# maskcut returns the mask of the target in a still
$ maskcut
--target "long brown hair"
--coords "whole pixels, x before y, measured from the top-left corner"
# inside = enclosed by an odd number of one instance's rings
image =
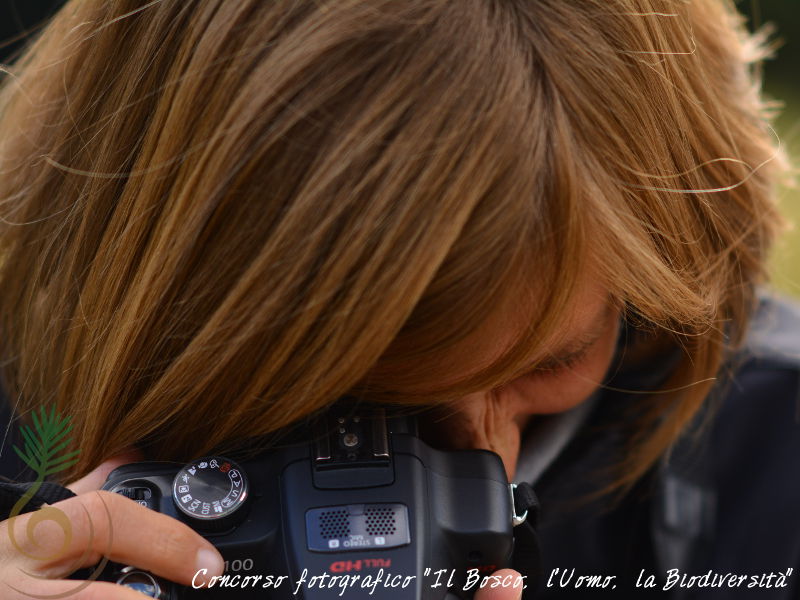
[[[346,392],[400,404],[432,405],[508,381],[559,323],[580,272],[591,263],[639,323],[684,349],[684,358],[662,393],[641,415],[641,436],[617,483],[637,479],[672,442],[705,398],[727,349],[741,341],[776,222],[771,178],[777,155],[750,66],[760,55],[729,4],[717,1],[625,0],[346,0],[204,1],[72,0],[8,72],[0,100],[0,332],[4,386],[21,415],[48,402],[73,418],[81,460],[65,477],[81,475],[105,458],[132,444],[161,459],[185,460],[237,439],[271,433],[328,405]],[[489,367],[437,386],[439,359],[506,309],[531,311],[515,345]]]

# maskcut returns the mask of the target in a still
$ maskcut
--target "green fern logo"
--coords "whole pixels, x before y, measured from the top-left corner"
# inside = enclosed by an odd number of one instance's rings
[[[17,454],[37,475],[37,481],[43,481],[45,477],[55,474],[72,466],[77,462],[78,449],[59,455],[69,444],[71,439],[66,437],[72,429],[71,417],[63,417],[56,413],[54,405],[48,413],[44,407],[40,407],[39,415],[35,410],[32,414],[33,428],[23,425],[21,431],[24,442],[24,451],[15,445],[13,449]]]
[[[32,427],[23,425],[20,429],[24,443],[22,449],[14,445],[13,449],[17,454],[36,474],[36,479],[11,510],[9,517],[8,535],[12,544],[18,552],[29,558],[45,562],[59,559],[70,545],[73,537],[71,524],[65,512],[53,506],[46,506],[38,509],[28,523],[27,534],[29,541],[36,526],[39,522],[52,521],[62,529],[64,535],[61,548],[50,554],[43,556],[30,553],[17,541],[15,530],[16,520],[21,514],[24,508],[42,486],[46,477],[60,472],[76,464],[79,449],[63,453],[72,440],[67,437],[72,429],[71,418],[59,416],[53,406],[48,412],[43,406],[39,410],[32,413]],[[79,582],[75,588],[55,595],[44,595],[28,593],[9,584],[10,588],[21,594],[41,600],[56,600],[75,594],[86,587],[91,581],[95,580],[109,560],[104,558],[87,581]],[[90,531],[90,548],[93,535],[93,527]],[[91,527],[91,516],[87,514]],[[25,575],[32,575],[20,569]]]

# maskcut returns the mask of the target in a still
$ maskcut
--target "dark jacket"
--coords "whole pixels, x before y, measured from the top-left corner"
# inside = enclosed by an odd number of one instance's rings
[[[615,506],[608,500],[572,507],[574,498],[597,487],[596,470],[624,453],[625,434],[614,426],[632,402],[648,402],[648,397],[605,392],[584,427],[535,484],[542,506],[539,532],[544,572],[536,598],[632,598],[646,597],[716,599],[737,598],[800,599],[800,375],[800,307],[788,301],[763,298],[732,378],[712,395],[720,405],[699,436],[687,436]],[[585,579],[576,587],[580,575],[614,576],[605,588],[587,588]],[[612,381],[611,386],[637,388],[630,377],[623,383]],[[738,587],[728,587],[733,576],[745,576]],[[643,588],[650,574],[655,587]],[[684,575],[683,584],[666,585]],[[607,580],[596,578],[597,586]],[[690,588],[690,576],[697,576]]]
[[[539,532],[544,572],[535,598],[634,598],[645,597],[718,599],[745,598],[800,599],[800,404],[800,307],[789,302],[764,299],[751,329],[746,348],[731,381],[717,395],[721,405],[699,439],[682,439],[671,454],[641,480],[622,500],[614,504],[607,499],[575,506],[574,500],[597,487],[596,471],[620,457],[627,434],[617,426],[631,402],[648,402],[648,397],[604,391],[585,425],[534,484],[542,505]],[[0,475],[23,481],[29,479],[11,447],[17,432],[7,401],[0,401],[0,434],[7,434],[0,450]],[[671,569],[684,576],[706,576],[691,587],[675,585],[665,591]],[[745,577],[740,587],[698,587],[697,583],[729,583],[732,575]],[[611,382],[616,387],[643,388],[651,373],[639,375],[639,381]],[[590,588],[581,576],[597,576]],[[636,587],[637,579],[642,586],[649,581],[654,587]]]

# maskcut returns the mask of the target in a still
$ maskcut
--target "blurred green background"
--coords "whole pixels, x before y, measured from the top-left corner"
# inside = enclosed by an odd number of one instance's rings
[[[740,0],[736,6],[748,17],[750,29],[755,30],[769,24],[774,30],[771,38],[779,44],[774,57],[764,63],[764,90],[769,98],[780,101],[783,106],[775,123],[775,127],[784,149],[788,151],[795,173],[800,161],[800,70],[800,0]],[[779,191],[779,203],[791,227],[782,237],[773,251],[771,262],[772,279],[775,287],[800,299],[800,189],[784,186]]]

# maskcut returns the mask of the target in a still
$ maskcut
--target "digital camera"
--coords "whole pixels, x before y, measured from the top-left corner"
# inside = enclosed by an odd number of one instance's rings
[[[498,454],[483,450],[441,451],[420,440],[414,417],[389,415],[382,408],[336,405],[307,429],[303,441],[282,445],[253,458],[237,461],[221,456],[203,457],[184,465],[159,462],[141,462],[121,466],[110,473],[102,489],[120,493],[154,510],[181,520],[208,539],[225,559],[225,574],[206,589],[175,584],[130,565],[108,564],[100,579],[131,587],[154,598],[265,599],[321,600],[335,598],[432,599],[472,597],[482,577],[510,564],[514,544],[513,525],[520,522],[514,508],[514,496]]]

